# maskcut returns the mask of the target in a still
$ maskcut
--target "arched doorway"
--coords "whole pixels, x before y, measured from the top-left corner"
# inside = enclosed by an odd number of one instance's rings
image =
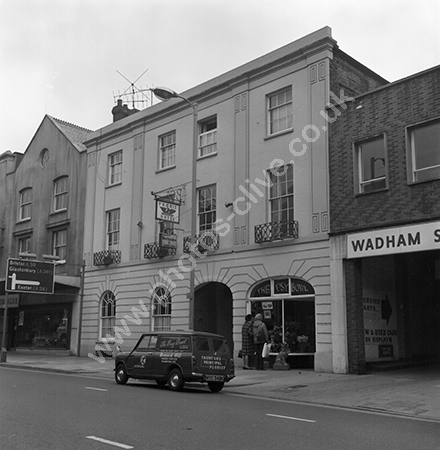
[[[229,287],[222,283],[216,282],[210,282],[197,287],[195,294],[194,317],[194,330],[221,334],[226,338],[229,344],[231,351],[233,351],[233,335],[232,331],[233,325],[233,307],[232,294]]]

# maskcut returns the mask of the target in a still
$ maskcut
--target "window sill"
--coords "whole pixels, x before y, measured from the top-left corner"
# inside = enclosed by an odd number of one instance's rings
[[[29,222],[31,221],[31,217],[28,217],[30,218],[21,219],[16,222],[16,224],[20,224],[24,223]]]
[[[385,187],[387,188],[379,189],[374,191],[368,192],[359,192],[354,195],[357,197],[359,197],[371,195],[378,193],[381,193],[389,191],[389,187]]]
[[[217,151],[215,152],[213,152],[202,156],[198,156],[197,159],[198,160],[200,160],[215,156],[217,155]]]
[[[122,185],[122,181],[112,184],[108,184],[106,187],[106,189],[111,188],[113,187]]]
[[[58,210],[57,210],[50,213],[49,215],[52,216],[63,213],[65,213],[69,210],[66,208]]]
[[[165,172],[169,170],[171,170],[177,167],[176,166],[175,164],[170,166],[169,166],[156,170],[156,173],[160,173]]]
[[[293,128],[286,129],[282,131],[268,135],[265,138],[264,136],[264,140],[272,139],[273,138],[287,134],[293,133],[294,132],[294,128],[292,127]]]
[[[433,179],[417,181],[409,181],[407,182],[408,186],[413,186],[421,184],[433,182],[437,182],[440,181],[440,178],[433,178]]]

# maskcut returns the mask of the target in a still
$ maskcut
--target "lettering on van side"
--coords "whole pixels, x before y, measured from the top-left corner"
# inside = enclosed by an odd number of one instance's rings
[[[212,370],[216,369],[219,370],[225,370],[226,368],[226,359],[218,356],[201,356],[201,363],[202,367],[207,367]]]
[[[177,361],[178,359],[182,357],[182,352],[164,351],[165,352],[160,352],[160,358],[162,363],[173,363]]]

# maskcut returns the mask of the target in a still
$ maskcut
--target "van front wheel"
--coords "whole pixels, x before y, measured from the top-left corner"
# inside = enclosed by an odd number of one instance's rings
[[[129,377],[128,376],[126,372],[125,367],[123,364],[119,364],[115,372],[115,382],[116,380],[117,384],[121,384],[123,385],[127,383]]]
[[[208,382],[208,386],[211,392],[212,392],[216,393],[221,391],[222,390],[224,386],[224,382]]]
[[[170,371],[168,383],[171,390],[177,391],[181,391],[183,388],[184,384],[184,380],[181,371],[176,368]]]

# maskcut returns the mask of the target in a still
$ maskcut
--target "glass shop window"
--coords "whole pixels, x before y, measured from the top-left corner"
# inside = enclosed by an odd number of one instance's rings
[[[259,313],[263,316],[263,320],[267,327],[271,345],[271,352],[277,353],[284,347],[288,347],[289,353],[314,353],[316,348],[315,335],[315,306],[314,299],[297,299],[288,298],[284,299],[275,299],[256,301],[251,301],[251,314],[254,316]]]

